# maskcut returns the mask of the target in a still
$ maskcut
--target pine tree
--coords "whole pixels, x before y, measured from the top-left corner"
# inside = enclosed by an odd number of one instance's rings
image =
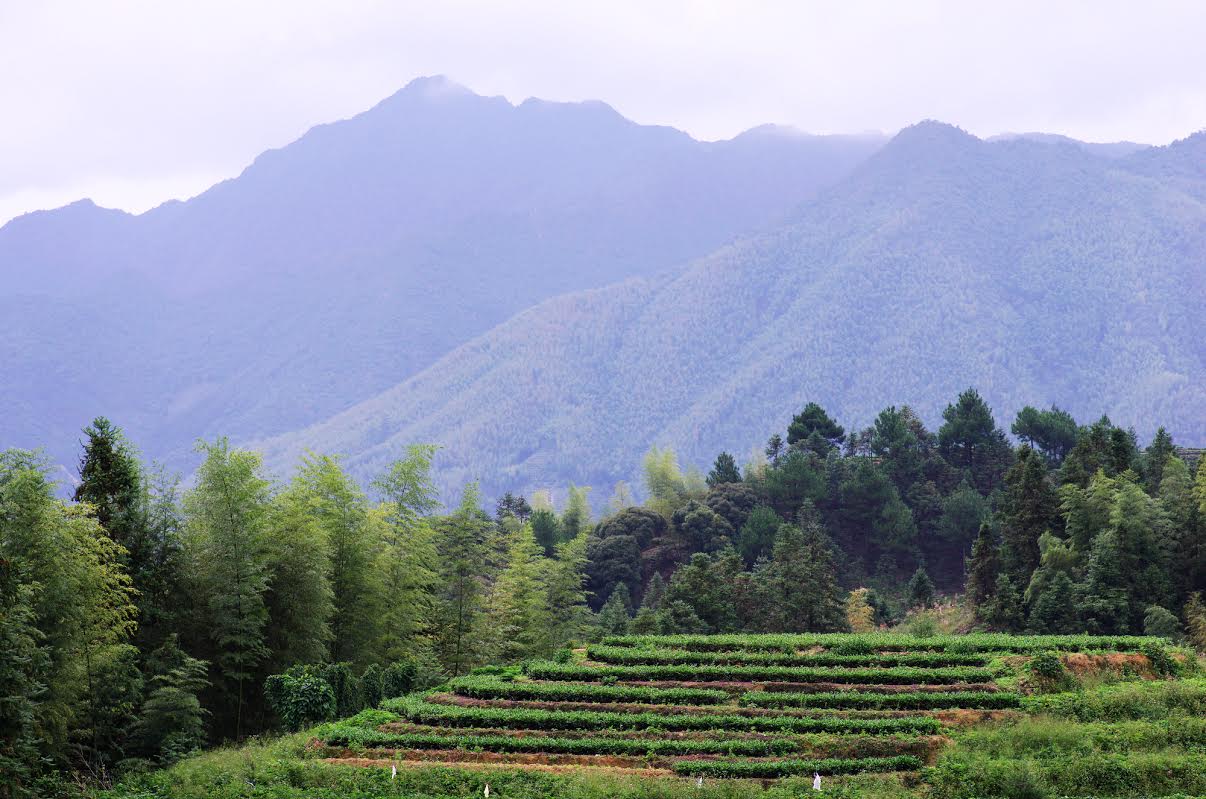
[[[907,594],[910,607],[928,608],[933,604],[935,591],[933,583],[923,565],[919,566],[907,585]]]
[[[967,575],[966,592],[976,610],[977,617],[983,619],[983,610],[995,592],[997,578],[999,571],[998,547],[990,524],[985,520],[980,526],[979,532],[970,557],[967,563]]]
[[[207,615],[206,624],[215,648],[214,659],[221,685],[234,705],[233,731],[236,738],[242,738],[245,707],[251,687],[259,683],[259,668],[269,654],[265,639],[268,610],[265,599],[270,577],[271,550],[265,530],[270,498],[270,484],[261,475],[261,458],[253,452],[231,449],[224,438],[210,444],[200,443],[197,448],[205,457],[197,473],[196,486],[185,495],[186,527],[186,549]]]
[[[1007,574],[1002,573],[997,577],[992,598],[986,607],[982,617],[985,623],[996,630],[1004,632],[1021,632],[1025,621],[1025,616],[1021,595]]]
[[[1045,460],[1029,447],[1024,444],[1018,452],[1016,461],[1005,475],[1005,492],[999,511],[1002,536],[1002,569],[1009,574],[1014,585],[1025,586],[1039,562],[1040,555],[1038,544],[1039,537],[1057,523],[1059,502],[1054,487],[1048,478]]]
[[[1038,595],[1037,601],[1033,604],[1029,619],[1029,631],[1039,634],[1072,634],[1081,631],[1077,617],[1074,584],[1066,572],[1058,572]]]
[[[138,529],[137,511],[140,497],[140,469],[137,458],[121,430],[104,417],[98,417],[83,431],[88,440],[83,444],[84,452],[80,462],[80,482],[75,489],[74,500],[89,503],[95,510],[96,518],[107,533],[126,550],[123,559],[133,575],[142,571],[141,533]]]
[[[721,452],[717,457],[712,469],[709,473],[706,480],[709,487],[727,483],[740,483],[742,480],[740,472],[732,455],[727,452]]]
[[[1144,477],[1144,485],[1149,494],[1153,496],[1159,496],[1164,472],[1169,459],[1174,457],[1175,449],[1172,439],[1164,427],[1160,427],[1151,443],[1144,452],[1142,460],[1142,470]]]
[[[938,449],[942,457],[952,466],[963,471],[970,483],[985,496],[992,491],[1012,462],[1013,454],[1003,432],[997,427],[990,408],[973,388],[960,394],[955,404],[949,405],[943,412],[944,423],[938,430]]]
[[[660,573],[655,572],[648,584],[645,590],[641,607],[655,611],[660,610],[665,600],[666,592],[666,585]]]
[[[609,635],[621,635],[626,633],[631,614],[631,604],[629,592],[625,583],[618,583],[598,614],[598,626],[603,633]]]
[[[583,639],[591,623],[590,612],[586,602],[586,556],[587,534],[580,535],[559,545],[556,550],[555,557],[545,561],[548,606],[551,617],[549,627],[550,649],[558,649]]]
[[[208,684],[206,677],[207,664],[189,656],[180,649],[175,636],[170,636],[163,645],[149,656],[150,689],[136,723],[136,733],[143,753],[163,765],[169,764],[199,749],[205,742],[205,719],[207,715],[200,702],[199,695]]]
[[[774,592],[768,599],[769,632],[840,632],[846,629],[844,595],[837,583],[832,544],[818,522],[809,518],[802,527],[784,524],[779,529],[768,568],[768,582]]]
[[[495,582],[488,601],[486,623],[492,638],[492,659],[507,663],[531,657],[546,657],[551,654],[550,635],[553,615],[549,609],[544,560],[529,527],[524,525],[510,535],[506,565]]]
[[[568,491],[566,506],[560,521],[560,538],[555,541],[547,554],[551,554],[556,545],[573,538],[590,530],[592,526],[592,515],[588,497],[589,487],[581,488],[571,484]]]
[[[1192,646],[1200,652],[1206,652],[1206,602],[1203,602],[1201,593],[1194,592],[1187,601],[1183,610],[1186,636]]]

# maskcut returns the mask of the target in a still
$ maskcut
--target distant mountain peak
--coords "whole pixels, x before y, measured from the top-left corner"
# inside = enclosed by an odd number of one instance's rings
[[[417,95],[429,99],[438,99],[448,97],[479,96],[469,88],[452,80],[444,75],[433,75],[431,76],[423,76],[413,79],[400,90],[399,94]]]

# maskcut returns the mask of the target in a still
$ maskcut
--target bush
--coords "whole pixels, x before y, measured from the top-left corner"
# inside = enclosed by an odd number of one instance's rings
[[[265,696],[270,706],[288,729],[296,730],[308,725],[333,718],[338,707],[335,692],[327,681],[309,669],[296,667],[283,674],[271,675],[266,679],[264,687]]]
[[[921,768],[921,762],[917,757],[905,755],[891,757],[873,758],[798,760],[790,759],[762,761],[687,760],[674,763],[673,768],[676,773],[687,776],[699,776],[749,778],[773,778],[818,772],[826,775],[913,770]]]
[[[1004,692],[976,692],[970,691],[873,694],[853,692],[827,693],[795,693],[759,691],[744,694],[741,700],[743,704],[762,707],[795,707],[873,709],[1001,709],[1020,707],[1020,697],[1016,694]]]

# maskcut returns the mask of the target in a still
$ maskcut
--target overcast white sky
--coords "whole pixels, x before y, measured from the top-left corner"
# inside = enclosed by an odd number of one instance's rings
[[[445,74],[480,93],[565,100],[603,99],[637,122],[675,125],[702,139],[725,138],[759,123],[776,122],[815,132],[893,131],[924,118],[940,118],[982,136],[1009,131],[1043,130],[1098,141],[1126,139],[1163,144],[1206,127],[1206,2],[904,0],[804,2],[625,0],[484,1],[262,0],[0,0],[0,219],[88,196],[100,204],[140,211],[171,197],[186,197],[242,170],[261,150],[286,144],[313,125],[361,112],[420,74]]]

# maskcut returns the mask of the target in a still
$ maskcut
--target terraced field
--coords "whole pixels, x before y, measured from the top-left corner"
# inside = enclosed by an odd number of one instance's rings
[[[1124,637],[1030,637],[991,635],[916,638],[893,634],[867,635],[782,635],[615,637],[575,653],[570,662],[537,662],[520,669],[483,669],[426,694],[387,701],[380,709],[316,729],[316,742],[328,762],[372,766],[439,763],[491,767],[499,764],[547,769],[592,767],[646,774],[690,777],[775,779],[794,775],[916,772],[934,761],[956,731],[1024,713],[1030,657],[1050,652],[1088,664],[1103,663],[1137,674],[1154,667],[1147,655],[1161,650],[1155,639]]]

